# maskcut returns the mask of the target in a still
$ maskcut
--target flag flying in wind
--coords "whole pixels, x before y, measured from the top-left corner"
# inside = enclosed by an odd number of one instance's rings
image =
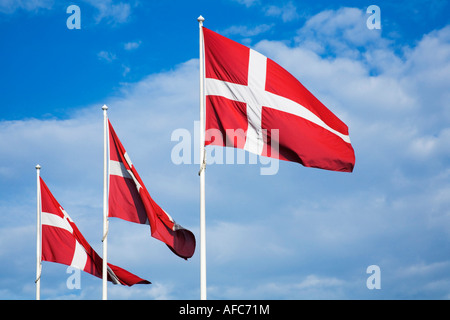
[[[293,76],[272,60],[253,50],[203,27],[205,55],[206,128],[205,145],[216,145],[240,148],[256,154],[300,163],[305,166],[337,171],[352,172],[355,162],[354,151],[351,144],[347,126],[328,109]],[[207,134],[219,130],[221,139]]]
[[[97,277],[102,278],[102,259],[93,249],[85,239],[73,221],[53,196],[44,181],[40,177],[41,202],[42,214],[42,260],[46,261],[59,263],[78,268]],[[117,266],[108,263],[108,280],[116,284],[131,286],[135,284],[150,284],[150,282],[139,277]]]
[[[116,217],[128,221],[141,224],[150,224],[151,235],[155,238],[163,242],[177,255],[185,259],[191,258],[194,253],[196,244],[195,237],[192,232],[180,226],[153,200],[143,183],[123,146],[116,134],[109,120],[108,119],[109,137],[109,205],[108,217]]]

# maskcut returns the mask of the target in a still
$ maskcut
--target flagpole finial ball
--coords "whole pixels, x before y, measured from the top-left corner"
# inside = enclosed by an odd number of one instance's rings
[[[41,167],[38,163],[35,168],[38,170],[42,168]]]
[[[103,105],[102,110],[106,110],[109,108],[105,105]]]
[[[202,17],[201,15],[197,18],[198,22],[203,22],[205,20],[203,16]]]

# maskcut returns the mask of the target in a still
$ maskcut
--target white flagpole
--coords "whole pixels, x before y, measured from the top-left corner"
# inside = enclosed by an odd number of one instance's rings
[[[36,300],[40,300],[40,288],[41,266],[41,223],[40,219],[41,213],[40,215],[41,208],[40,179],[40,166],[39,163],[36,167],[37,179],[37,225],[36,232],[37,236],[36,247],[36,281],[35,279],[36,287]]]
[[[108,107],[104,104],[102,108],[104,119],[104,174],[103,181],[104,185],[103,186],[103,236],[102,240],[103,244],[103,254],[102,277],[102,299],[107,301],[107,244],[108,224],[108,220],[107,213],[108,215],[107,200],[107,191],[108,173],[107,169],[108,159],[108,147],[107,143],[108,139],[107,134],[108,134],[107,111]]]
[[[201,15],[197,19],[199,23],[199,45],[200,53],[199,57],[200,71],[200,144],[200,155],[199,159],[201,164],[199,173],[200,179],[200,296],[201,300],[206,300],[207,296],[206,277],[206,230],[205,207],[205,170],[206,162],[205,155],[204,136],[205,132],[204,115],[204,59],[203,36],[203,32],[202,28],[204,19]]]

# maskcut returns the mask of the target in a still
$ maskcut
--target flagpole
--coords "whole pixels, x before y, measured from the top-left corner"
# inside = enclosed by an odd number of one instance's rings
[[[200,15],[197,19],[199,23],[199,46],[200,52],[199,56],[200,84],[200,135],[199,133],[200,141],[200,164],[201,164],[199,173],[200,179],[200,296],[201,300],[206,300],[207,296],[206,277],[206,230],[205,207],[205,167],[206,165],[204,139],[205,128],[204,119],[204,65],[203,34],[203,30],[202,30],[204,18]]]
[[[36,287],[36,300],[40,300],[40,287],[41,265],[41,226],[40,215],[41,207],[40,200],[41,202],[40,187],[40,169],[41,167],[38,163],[35,168],[36,168],[37,178],[37,222],[36,235],[37,233],[36,242],[36,281],[35,279]]]
[[[108,215],[107,200],[107,183],[108,179],[107,164],[107,160],[108,156],[107,149],[108,148],[107,143],[108,139],[107,135],[108,131],[107,126],[107,111],[108,107],[105,105],[103,105],[102,110],[103,110],[104,124],[104,165],[103,188],[103,236],[102,240],[103,244],[103,254],[102,277],[102,299],[107,301],[107,244],[108,224],[108,220],[107,213]]]

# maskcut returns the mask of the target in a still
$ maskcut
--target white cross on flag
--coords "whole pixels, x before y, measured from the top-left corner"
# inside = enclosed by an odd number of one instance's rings
[[[109,179],[109,217],[116,217],[128,221],[141,224],[150,224],[151,235],[155,238],[163,242],[177,255],[185,259],[191,258],[194,253],[196,244],[195,237],[192,232],[180,226],[153,200],[137,172],[121,142],[115,132],[109,120],[108,119],[109,142],[109,166],[110,170]]]
[[[205,86],[206,102],[205,145],[229,146],[243,149],[256,154],[300,163],[305,166],[337,171],[352,172],[355,159],[348,132],[348,127],[307,90],[297,79],[272,60],[253,50],[203,27],[205,55]],[[207,135],[210,129],[219,130],[222,134],[222,139],[213,139]]]
[[[102,278],[102,264],[103,260],[93,249],[85,239],[73,221],[53,196],[44,181],[40,178],[42,230],[42,245],[41,243],[42,260],[52,262],[60,263],[80,269],[97,277]],[[135,284],[151,284],[146,280],[142,279],[135,275],[117,266],[108,263],[108,280],[116,284],[131,286]]]

